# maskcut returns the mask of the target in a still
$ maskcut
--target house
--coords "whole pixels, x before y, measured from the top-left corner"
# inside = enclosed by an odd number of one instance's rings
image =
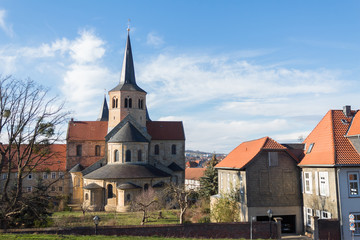
[[[233,193],[237,195],[240,212],[240,221],[246,222],[255,217],[257,221],[268,221],[269,219],[267,212],[271,210],[274,217],[283,217],[283,224],[289,232],[301,233],[303,231],[302,208],[302,200],[300,174],[300,168],[297,167],[298,161],[298,157],[290,147],[286,147],[267,137],[262,138],[242,143],[232,151],[219,163],[214,167],[218,170],[219,192],[218,196],[212,196],[210,201],[215,202],[216,198],[226,194]]]
[[[22,190],[25,193],[32,193],[41,181],[43,186],[48,186],[49,196],[67,196],[69,193],[69,179],[65,176],[67,176],[66,165],[66,144],[53,144],[43,148],[43,153],[36,155],[35,153],[32,158],[32,162],[36,165],[29,164],[27,168],[25,168],[23,173]],[[16,182],[18,175],[18,170],[16,165],[13,165],[10,174],[9,173],[6,166],[3,170],[1,177],[0,186],[2,190],[6,181],[9,177],[9,182],[8,187],[13,186]]]
[[[86,204],[90,210],[121,211],[127,211],[130,203],[138,195],[149,188],[162,189],[166,183],[184,184],[185,166],[185,136],[182,122],[168,121],[152,121],[149,116],[146,103],[146,91],[139,87],[136,81],[129,31],[128,33],[120,81],[109,93],[109,108],[105,98],[97,121],[70,121],[67,134],[67,168],[71,174],[72,186],[72,203]]]
[[[312,216],[317,216],[321,219],[338,219],[340,223],[342,239],[351,239],[351,233],[349,229],[349,215],[353,213],[355,220],[355,239],[360,239],[360,195],[359,191],[360,157],[360,113],[357,111],[352,111],[350,106],[346,106],[341,110],[330,110],[326,114],[304,141],[305,147],[305,155],[298,166],[302,168],[303,188],[303,199],[304,223],[306,232],[313,232],[313,227],[311,223]]]
[[[191,189],[196,191],[200,189],[201,187],[200,182],[200,178],[204,176],[204,171],[205,173],[206,168],[186,168],[185,171],[185,188],[186,190],[190,190]]]

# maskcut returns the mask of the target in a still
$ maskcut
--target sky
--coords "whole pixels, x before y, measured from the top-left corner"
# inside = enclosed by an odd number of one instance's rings
[[[345,105],[351,105],[353,109],[359,109],[360,91],[360,1],[261,0],[223,1],[202,0],[182,1],[175,0],[131,1],[109,0],[105,1],[85,0],[42,1],[38,0],[0,0],[0,75],[24,79],[29,78],[51,89],[49,93],[65,100],[67,109],[72,111],[71,116],[76,120],[97,120],[104,94],[119,83],[129,19],[131,40],[137,84],[147,92],[147,106],[152,120],[183,121],[186,139],[186,149],[220,153],[227,153],[242,142],[268,136],[281,143],[297,142],[308,135],[329,109],[341,109]]]

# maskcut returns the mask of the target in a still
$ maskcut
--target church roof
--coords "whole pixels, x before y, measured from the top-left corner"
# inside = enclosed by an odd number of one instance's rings
[[[85,179],[127,179],[148,178],[155,178],[170,177],[170,175],[148,164],[108,164],[84,176]]]
[[[77,164],[69,170],[70,173],[81,172],[84,168],[81,164]]]
[[[142,188],[141,187],[130,182],[125,183],[121,184],[116,188],[123,190],[130,189]]]
[[[91,183],[83,187],[85,189],[101,189],[104,188],[99,185],[95,183]]]
[[[179,166],[179,165],[174,162],[173,162],[167,167],[170,169],[175,172],[176,171],[184,171],[184,169]]]
[[[148,133],[151,135],[151,139],[154,140],[185,140],[185,136],[182,122],[180,121],[173,121],[169,122],[165,121],[147,121],[146,125]]]
[[[132,52],[129,33],[128,33],[123,63],[121,75],[119,85],[118,85],[110,91],[122,91],[120,90],[127,91],[139,91],[147,93],[136,84],[135,74],[134,67]]]
[[[68,141],[77,140],[85,141],[88,140],[100,140],[100,141],[104,140],[107,133],[108,127],[108,122],[106,121],[70,121],[68,126],[67,139]]]
[[[99,116],[97,120],[98,121],[108,121],[109,111],[106,99],[106,96],[104,96],[103,104],[102,105]]]
[[[120,128],[108,141],[110,143],[129,142],[148,142],[148,141],[142,133],[135,127],[134,127],[132,123],[128,122],[126,122],[125,125]]]

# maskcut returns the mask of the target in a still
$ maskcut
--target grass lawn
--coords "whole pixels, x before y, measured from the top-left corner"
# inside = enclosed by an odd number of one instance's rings
[[[58,235],[26,234],[2,234],[1,236],[0,234],[0,239],[5,239],[9,240],[16,239],[41,239],[58,240],[62,239],[71,240],[78,240],[99,239],[103,239],[108,240],[112,239],[121,240],[142,240],[140,239],[149,240],[158,240],[162,239],[181,240],[196,240],[192,238],[175,238],[153,237],[146,237],[124,236],[119,236],[121,237],[115,236],[84,236],[62,235]],[[216,240],[220,240],[222,239],[218,239]]]
[[[113,212],[88,212],[83,216],[82,212],[72,212],[65,211],[61,212],[55,212],[51,218],[53,227],[71,227],[90,226],[94,226],[93,218],[95,215],[99,216],[101,220],[99,226],[108,226],[131,225],[139,225],[141,221],[142,216],[142,212],[111,213]],[[145,224],[176,224],[179,222],[178,217],[178,210],[163,210],[162,213],[163,218],[158,218],[159,215],[159,211],[152,213],[153,217],[149,219],[149,221]]]

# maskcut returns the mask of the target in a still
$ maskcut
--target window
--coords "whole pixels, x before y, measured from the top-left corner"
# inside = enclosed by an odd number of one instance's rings
[[[132,108],[132,100],[133,99],[129,98],[129,103],[128,101],[129,105],[129,108]]]
[[[131,162],[131,151],[130,150],[126,150],[126,156],[125,161],[127,162]]]
[[[176,155],[176,146],[174,143],[171,148],[172,155]]]
[[[52,172],[51,174],[51,178],[54,179],[56,179],[56,172]]]
[[[321,219],[331,219],[331,213],[326,211],[321,211]]]
[[[101,150],[100,145],[96,145],[95,148],[95,156],[100,156],[101,152]]]
[[[88,200],[89,198],[89,197],[88,193],[85,193],[85,200]]]
[[[112,102],[112,108],[118,108],[118,99],[115,97],[113,97]]]
[[[354,234],[356,235],[360,235],[360,213],[351,213],[354,215],[355,225],[355,229]]]
[[[27,192],[32,192],[32,187],[30,186],[31,187],[27,187]]]
[[[141,162],[142,160],[142,151],[140,150],[138,150],[138,161]]]
[[[51,191],[55,191],[55,186],[52,186],[51,189]]]
[[[329,192],[328,177],[328,172],[319,172],[319,180],[320,186],[319,191],[320,189],[320,195],[323,196],[329,196]]]
[[[236,184],[237,186],[236,181],[236,174],[233,174],[233,189],[235,192],[236,188]]]
[[[124,108],[128,108],[128,100],[129,99],[125,98],[124,103]]]
[[[64,178],[63,172],[59,172],[59,178],[62,179],[63,179],[63,176]]]
[[[278,166],[278,153],[276,152],[268,152],[269,167],[272,166]]]
[[[159,155],[159,146],[157,143],[154,148],[154,153],[155,155]]]
[[[48,174],[47,173],[43,173],[43,179],[48,179]]]
[[[59,190],[60,192],[64,190],[63,189],[62,187],[59,187]]]
[[[140,99],[138,101],[138,107],[139,109],[143,109],[143,101],[144,100]]]
[[[304,172],[304,187],[305,193],[310,193],[311,195],[312,191],[312,183],[311,179],[312,177],[312,173],[310,172]]]
[[[32,179],[32,173],[29,173],[27,178],[30,180]]]
[[[309,153],[312,151],[314,144],[315,143],[311,143],[306,153],[308,154]]]
[[[218,192],[221,192],[223,185],[222,186],[223,182],[223,173],[220,173],[220,191]]]
[[[107,187],[108,194],[108,198],[113,198],[113,186],[110,184],[108,184]]]
[[[114,152],[114,162],[118,162],[119,160],[119,152],[120,151],[116,150]]]
[[[128,194],[126,196],[126,201],[129,202],[131,201],[131,196],[132,195]]]
[[[348,173],[348,177],[349,191],[349,196],[351,197],[355,197],[359,196],[359,174],[357,173]]]
[[[227,192],[230,193],[230,175],[231,174],[227,173]]]
[[[82,156],[82,145],[77,145],[76,148],[76,156]]]
[[[313,214],[313,212],[311,208],[305,208],[306,210],[306,224],[307,226],[311,226],[311,218]]]

